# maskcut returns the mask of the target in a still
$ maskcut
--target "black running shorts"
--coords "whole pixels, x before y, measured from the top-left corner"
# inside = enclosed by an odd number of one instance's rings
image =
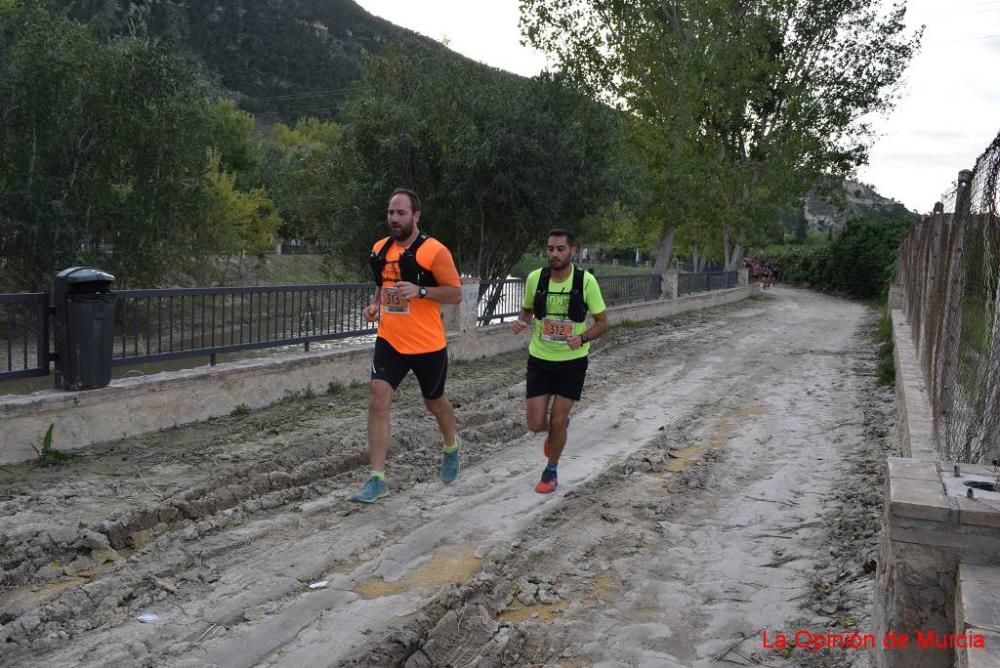
[[[417,378],[424,398],[432,400],[441,397],[444,393],[448,362],[447,347],[435,352],[418,354],[401,354],[383,338],[377,338],[372,362],[371,379],[386,381],[395,390],[409,371],[412,370]]]
[[[526,381],[526,398],[547,395],[558,395],[576,401],[580,401],[588,364],[588,356],[568,361],[556,362],[543,360],[529,355],[527,366]]]

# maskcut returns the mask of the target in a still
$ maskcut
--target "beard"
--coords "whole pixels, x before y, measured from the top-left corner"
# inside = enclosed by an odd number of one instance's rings
[[[397,241],[402,241],[408,238],[413,233],[413,222],[401,224],[399,227],[394,227],[390,225],[389,231],[392,238]]]
[[[557,258],[550,258],[549,260],[550,268],[557,270],[560,270],[564,268],[569,265],[569,260],[561,260]]]

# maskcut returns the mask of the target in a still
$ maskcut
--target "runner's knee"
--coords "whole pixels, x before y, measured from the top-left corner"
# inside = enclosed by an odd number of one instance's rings
[[[547,431],[548,425],[544,415],[533,415],[529,414],[527,417],[527,425],[530,431],[537,432]]]
[[[554,413],[550,418],[550,428],[553,430],[565,430],[568,425],[568,415],[562,415]]]
[[[388,412],[392,401],[393,393],[391,386],[384,382],[373,381],[371,385],[369,400],[369,412]]]
[[[430,412],[436,415],[440,412],[449,410],[451,407],[446,395],[442,395],[432,399],[424,398],[425,405]]]

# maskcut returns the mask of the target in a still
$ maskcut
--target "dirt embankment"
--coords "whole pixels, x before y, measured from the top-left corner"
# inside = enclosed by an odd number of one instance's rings
[[[388,474],[393,494],[371,507],[357,507],[344,498],[364,480],[367,389],[358,385],[329,396],[303,397],[260,411],[92,448],[68,465],[44,470],[28,466],[0,469],[0,665],[147,665],[151,666],[516,665],[863,665],[866,657],[856,651],[816,654],[763,648],[762,632],[868,630],[874,548],[878,538],[884,456],[895,444],[891,393],[874,385],[873,314],[862,306],[801,291],[778,289],[770,297],[686,317],[615,329],[599,343],[591,361],[584,401],[576,408],[557,493],[543,498],[531,490],[543,463],[540,437],[524,433],[522,353],[453,365],[448,382],[464,442],[462,475],[451,487],[438,482],[439,437],[411,379],[405,383],[393,409],[393,445]]]

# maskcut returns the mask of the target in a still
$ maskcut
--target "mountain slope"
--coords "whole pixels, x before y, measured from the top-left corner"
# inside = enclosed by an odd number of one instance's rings
[[[813,191],[805,197],[803,205],[803,213],[809,229],[823,231],[832,230],[838,232],[842,230],[849,219],[856,218],[904,217],[908,215],[916,216],[897,201],[880,196],[871,186],[850,180],[843,180],[839,189],[834,188],[832,194],[822,194]]]
[[[291,120],[302,115],[335,118],[352,82],[359,78],[365,54],[378,53],[388,43],[398,41],[419,49],[434,49],[467,60],[436,42],[374,16],[351,0],[210,0],[206,2],[175,0],[57,0],[54,4],[64,7],[74,19],[92,22],[105,37],[132,34],[166,43],[185,56],[202,75],[227,95],[237,99],[241,107],[266,121]]]

